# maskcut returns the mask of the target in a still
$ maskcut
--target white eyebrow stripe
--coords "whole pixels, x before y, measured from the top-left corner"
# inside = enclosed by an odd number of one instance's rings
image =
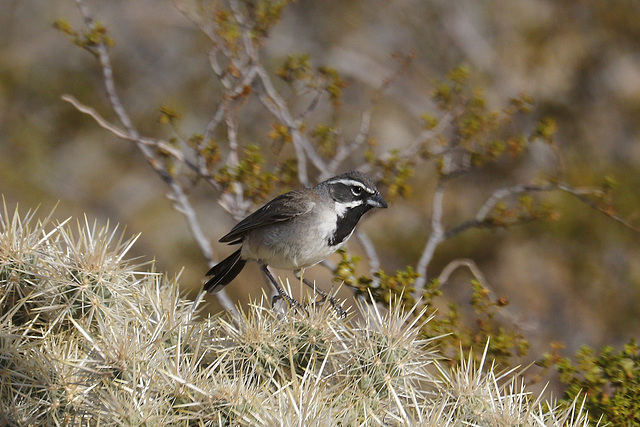
[[[371,194],[375,194],[375,191],[371,189],[361,182],[359,181],[348,179],[339,179],[335,180],[332,180],[328,182],[328,184],[332,184],[339,183],[341,184],[360,187],[366,191]]]

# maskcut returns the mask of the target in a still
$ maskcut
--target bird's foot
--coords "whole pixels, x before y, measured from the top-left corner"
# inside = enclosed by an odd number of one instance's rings
[[[274,295],[272,299],[272,307],[275,307],[276,303],[280,300],[283,299],[288,303],[289,307],[295,309],[297,312],[297,310],[301,310],[308,314],[308,312],[306,308],[296,300],[285,293],[279,293],[278,295]]]
[[[347,311],[343,308],[341,303],[335,298],[332,296],[326,296],[320,301],[322,302],[328,299],[330,303],[334,309],[339,318],[346,318],[347,316]]]
[[[341,303],[337,299],[325,292],[319,289],[312,283],[306,279],[302,278],[302,281],[309,287],[314,290],[315,293],[321,296],[320,300],[314,301],[314,305],[317,304],[321,304],[328,300],[331,305],[334,309],[339,318],[344,318],[347,316],[347,312],[343,308]]]
[[[266,265],[262,265],[261,268],[269,280],[276,289],[279,295],[275,295],[272,299],[272,308],[276,303],[279,299],[283,299],[288,302],[289,307],[297,310],[301,309],[308,314],[308,312],[304,306],[303,306],[297,301],[286,293],[284,289],[280,285],[269,271]]]

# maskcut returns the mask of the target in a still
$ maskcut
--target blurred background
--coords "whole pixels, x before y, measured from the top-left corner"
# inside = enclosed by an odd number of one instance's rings
[[[374,109],[371,134],[381,151],[411,142],[421,130],[420,114],[435,111],[430,96],[433,81],[463,62],[471,68],[473,83],[482,87],[492,108],[506,107],[509,98],[525,93],[534,98],[534,117],[553,116],[559,125],[558,140],[565,156],[568,181],[577,186],[597,186],[609,175],[620,183],[614,194],[621,215],[637,220],[640,206],[640,2],[627,0],[516,0],[410,0],[326,1],[300,0],[290,6],[268,40],[261,59],[273,70],[290,54],[309,53],[313,64],[335,67],[348,84],[342,109],[346,129],[358,129],[361,113],[374,90],[393,71],[392,51],[415,52],[416,58],[407,71],[392,84]],[[81,18],[73,0],[2,0],[0,17],[0,188],[10,209],[18,202],[23,213],[38,206],[42,218],[57,204],[55,218],[87,217],[126,228],[125,235],[142,234],[131,255],[156,260],[158,270],[178,275],[187,289],[198,289],[207,266],[182,219],[165,197],[166,189],[133,145],[119,140],[59,98],[69,93],[113,120],[97,63],[91,55],[72,45],[52,24],[61,17],[81,28]],[[462,234],[440,246],[428,271],[435,276],[451,260],[464,256],[479,264],[492,290],[510,301],[509,309],[522,322],[524,335],[532,342],[532,357],[548,350],[550,341],[564,342],[570,355],[581,345],[620,345],[640,332],[640,236],[567,195],[549,194],[562,216],[555,222],[533,223],[505,230],[476,230]],[[111,52],[118,90],[138,129],[152,137],[170,137],[172,131],[158,122],[160,106],[169,106],[182,114],[181,126],[187,133],[202,132],[217,105],[216,86],[207,58],[208,40],[169,0],[89,1],[96,17],[108,28],[115,45]],[[416,264],[429,233],[433,173],[430,166],[413,176],[414,194],[361,223],[380,251],[382,268],[390,272]],[[445,223],[450,226],[473,215],[495,188],[534,180],[539,172],[556,167],[547,148],[535,144],[519,165],[491,174],[472,175],[455,182],[445,199]],[[201,185],[192,192],[194,207],[219,259],[231,250],[216,242],[235,222],[215,204],[212,189]],[[267,142],[271,119],[258,113],[246,119],[240,139],[243,144]],[[259,298],[262,281],[255,268],[242,273],[236,284],[227,288],[232,298],[246,302],[249,294]],[[443,290],[447,299],[466,305],[470,295],[469,275],[458,271]],[[321,266],[306,273],[321,281],[329,277]],[[362,249],[353,241],[348,248],[356,254]]]

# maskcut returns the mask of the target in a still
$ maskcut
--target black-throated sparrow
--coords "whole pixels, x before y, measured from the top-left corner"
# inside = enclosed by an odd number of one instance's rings
[[[256,261],[283,298],[291,304],[298,305],[283,290],[268,271],[267,266],[288,270],[294,270],[298,279],[304,269],[317,264],[343,246],[352,234],[360,218],[372,208],[386,208],[387,204],[380,194],[372,180],[360,172],[351,171],[322,182],[314,187],[291,191],[277,197],[238,223],[218,241],[230,244],[242,244],[241,248],[208,270],[207,276],[211,276],[203,287],[209,293],[215,293],[228,284],[238,275],[248,260]],[[303,278],[304,283],[313,288],[313,284]],[[318,291],[325,298],[325,293]]]

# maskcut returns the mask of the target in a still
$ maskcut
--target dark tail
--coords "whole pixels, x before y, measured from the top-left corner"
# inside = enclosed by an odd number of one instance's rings
[[[246,260],[241,259],[241,248],[228,257],[212,267],[207,273],[206,275],[212,277],[204,284],[204,290],[210,293],[217,293],[225,286],[231,282],[240,272],[246,264]]]

